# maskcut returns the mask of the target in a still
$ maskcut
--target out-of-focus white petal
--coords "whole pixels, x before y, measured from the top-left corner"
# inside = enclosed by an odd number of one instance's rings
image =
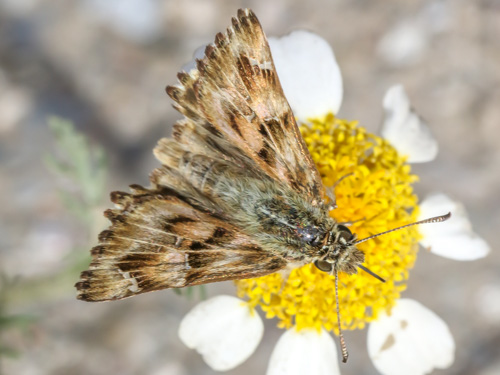
[[[203,45],[199,47],[194,51],[192,60],[191,60],[185,64],[181,67],[181,70],[185,72],[189,72],[193,69],[196,68],[196,59],[203,59],[205,56],[205,50],[207,46],[208,45]]]
[[[268,38],[274,62],[286,97],[295,115],[303,123],[309,118],[323,116],[330,112],[337,113],[340,107],[343,94],[342,77],[332,49],[324,39],[313,33],[305,31],[296,31],[281,38]]]
[[[377,52],[380,57],[393,66],[403,66],[410,65],[419,61],[429,44],[429,38],[425,30],[415,23],[404,21],[389,29],[377,44]]]
[[[409,299],[400,299],[392,310],[391,316],[382,313],[378,320],[369,325],[367,344],[370,357],[378,371],[385,375],[420,375],[427,374],[435,368],[448,368],[454,362],[455,343],[447,325],[439,316],[416,301]]]
[[[413,163],[418,163],[431,161],[436,157],[438,150],[438,145],[427,126],[417,114],[411,109],[409,100],[402,85],[394,85],[386,93],[383,101],[383,105],[385,112],[385,117],[381,133],[383,137],[389,141],[397,150],[401,155],[408,155],[408,162]]]
[[[419,12],[406,18],[399,18],[396,24],[392,26],[388,25],[387,30],[377,45],[377,49],[378,55],[390,65],[399,67],[410,65],[416,63],[420,60],[430,47],[431,41],[435,35],[443,32],[449,29],[452,24],[452,12],[448,3],[441,1],[432,1],[423,6]]]
[[[294,327],[284,333],[279,340],[272,354],[267,372],[267,375],[301,375],[305,374],[324,375],[331,375],[340,374],[338,363],[336,347],[332,337],[323,329],[319,333],[315,330],[302,330],[297,332]]]
[[[460,203],[453,201],[444,194],[435,194],[425,199],[420,205],[420,210],[419,219],[423,219],[444,214],[451,212],[451,218],[442,223],[421,225],[418,229],[424,238],[420,241],[421,245],[438,255],[456,260],[465,261],[475,260],[484,257],[489,253],[490,249],[489,245],[481,238],[476,235],[473,231],[465,209]]]
[[[213,369],[219,371],[224,371],[232,369],[244,362],[255,350],[261,340],[263,333],[263,322],[256,312],[250,310],[247,304],[236,297],[221,295],[202,302],[197,305],[183,318],[179,330],[179,336],[185,345],[198,351],[209,366]]]

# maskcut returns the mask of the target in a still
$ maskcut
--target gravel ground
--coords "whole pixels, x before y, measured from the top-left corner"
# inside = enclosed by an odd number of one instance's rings
[[[73,286],[77,272],[44,288],[41,282],[67,268],[75,254],[87,250],[88,234],[60,201],[58,191],[66,182],[47,172],[41,158],[54,149],[54,140],[45,123],[48,115],[68,117],[93,143],[102,145],[110,159],[110,178],[105,191],[124,190],[129,183],[147,184],[147,176],[156,164],[151,152],[158,138],[167,134],[178,116],[164,92],[164,85],[175,83],[175,73],[189,60],[195,48],[211,41],[216,32],[224,30],[239,7],[252,7],[268,35],[280,36],[300,27],[317,32],[332,44],[344,77],[345,96],[340,116],[358,120],[371,131],[378,132],[382,116],[381,100],[386,89],[397,82],[405,86],[415,109],[427,120],[440,144],[440,153],[434,162],[413,167],[421,179],[415,188],[421,197],[440,190],[465,204],[477,233],[486,239],[493,249],[488,258],[474,262],[454,262],[422,251],[404,296],[419,300],[446,320],[457,342],[456,364],[435,374],[500,374],[500,258],[496,231],[500,224],[500,167],[500,3],[494,0],[392,1],[385,0],[283,1],[136,0],[84,0],[77,2],[38,0],[0,0],[0,196],[0,267],[4,273],[19,280],[4,309],[9,313],[34,314],[38,319],[24,331],[9,328],[0,339],[22,353],[17,359],[1,359],[0,372],[7,374],[140,374],[161,375],[213,374],[198,355],[181,345],[176,333],[181,317],[196,303],[166,291],[109,304],[85,304],[75,300]],[[227,374],[264,374],[269,356],[281,332],[268,320],[263,342],[248,362]],[[351,354],[350,364],[341,367],[343,374],[375,374],[366,351],[366,331],[346,332]],[[234,291],[231,283],[208,286],[208,295]]]

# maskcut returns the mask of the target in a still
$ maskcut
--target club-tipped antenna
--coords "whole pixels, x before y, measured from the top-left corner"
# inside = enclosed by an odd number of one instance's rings
[[[360,240],[355,241],[354,244],[358,244],[369,240],[382,235],[395,231],[412,226],[422,224],[433,223],[442,222],[450,218],[451,216],[451,212],[447,213],[447,214],[430,218],[412,223],[405,225],[386,231],[376,234]],[[364,270],[371,274],[371,272],[368,272],[365,268]]]
[[[383,232],[376,234],[360,240],[354,242],[353,244],[358,244],[379,236],[398,230],[412,226],[421,224],[434,223],[445,221],[451,217],[451,212],[447,213],[447,214],[430,218],[405,225]],[[336,304],[337,320],[338,324],[340,345],[341,345],[342,359],[343,363],[347,362],[349,356],[341,328],[341,322],[339,305],[338,288],[338,271],[335,266],[335,292]],[[376,278],[382,282],[385,282],[385,280],[367,268],[359,264],[358,267],[372,276]]]
[[[348,353],[344,338],[342,332],[341,327],[341,323],[339,307],[338,288],[338,271],[336,267],[335,270],[335,286],[336,308],[338,324],[339,334],[340,345],[341,343],[342,359],[343,363],[346,363],[348,359]]]
[[[386,280],[381,277],[372,271],[362,265],[358,265],[358,268],[362,269],[362,270],[379,280],[385,283]]]

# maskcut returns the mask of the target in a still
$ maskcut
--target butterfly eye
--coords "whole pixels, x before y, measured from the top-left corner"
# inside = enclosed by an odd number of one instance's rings
[[[339,232],[339,240],[342,239],[346,241],[344,242],[351,242],[354,237],[352,233],[346,226],[342,225],[338,225],[337,228]]]
[[[314,260],[314,265],[320,270],[324,272],[331,272],[333,268],[333,264],[328,262],[324,260],[316,260],[315,262]]]

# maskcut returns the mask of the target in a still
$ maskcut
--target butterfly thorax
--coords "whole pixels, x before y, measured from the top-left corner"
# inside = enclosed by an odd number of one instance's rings
[[[294,195],[288,196],[276,196],[260,201],[254,210],[259,218],[261,232],[266,242],[278,245],[277,253],[290,260],[302,261],[306,263],[315,262],[322,262],[329,265],[324,271],[332,272],[334,268],[340,271],[352,274],[357,272],[358,265],[364,263],[364,253],[358,249],[354,243],[356,238],[346,226],[337,223],[328,214],[327,206],[316,207]]]
[[[363,262],[363,254],[351,243],[354,238],[345,226],[337,224],[328,214],[328,208],[325,204],[316,205],[294,191],[272,180],[261,177],[257,178],[247,177],[243,180],[235,177],[239,173],[230,166],[226,166],[225,173],[219,173],[211,188],[210,194],[226,212],[231,212],[241,229],[256,239],[267,249],[271,250],[274,254],[293,262],[309,263],[318,260],[323,260],[331,264],[335,264],[339,271],[344,271],[350,273],[356,272],[357,264]]]

